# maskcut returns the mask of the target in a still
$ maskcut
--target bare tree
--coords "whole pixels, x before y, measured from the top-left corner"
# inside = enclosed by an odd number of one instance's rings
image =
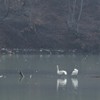
[[[2,21],[8,16],[9,10],[9,0],[2,0],[3,2],[1,4],[1,9],[0,9],[2,14],[1,15],[0,13],[1,17],[0,15],[0,21]],[[3,12],[4,13],[2,13],[2,12]]]
[[[77,23],[77,33],[79,29],[79,22],[81,17],[83,6],[83,0],[81,0],[80,9],[78,18]]]
[[[76,4],[76,0],[73,1],[73,6],[72,17],[72,22],[75,23],[75,12]]]
[[[68,26],[73,29],[77,31],[78,33],[79,29],[79,22],[81,17],[83,5],[83,0],[80,0],[80,4],[79,13],[77,18],[75,18],[76,12],[77,0],[73,0],[71,3],[71,0],[68,0],[68,8],[69,12],[68,17],[67,23],[68,21]]]

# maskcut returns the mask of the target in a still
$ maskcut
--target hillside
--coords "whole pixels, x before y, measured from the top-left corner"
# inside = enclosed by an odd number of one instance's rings
[[[76,3],[75,0],[24,0],[0,0],[0,48],[35,48],[37,49],[42,48],[57,49],[74,50],[78,52],[100,52],[100,27],[99,29],[100,23],[100,0],[76,0]]]

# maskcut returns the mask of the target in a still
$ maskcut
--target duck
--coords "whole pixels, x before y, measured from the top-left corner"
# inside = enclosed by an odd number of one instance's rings
[[[57,74],[60,75],[67,75],[67,71],[63,70],[59,70],[59,66],[57,64]]]

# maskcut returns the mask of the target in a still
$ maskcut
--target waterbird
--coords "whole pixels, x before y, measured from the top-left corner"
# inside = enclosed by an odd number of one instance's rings
[[[29,76],[31,80],[32,76],[32,75]]]
[[[64,75],[62,74],[67,75],[67,71],[63,70],[59,70],[59,66],[57,64],[57,74],[60,75]]]
[[[78,73],[78,69],[75,68],[72,72],[71,76],[72,75],[77,75]]]
[[[6,78],[6,76],[2,75],[0,75],[0,78]]]
[[[19,70],[19,75],[23,78],[24,78],[24,74],[20,71]]]

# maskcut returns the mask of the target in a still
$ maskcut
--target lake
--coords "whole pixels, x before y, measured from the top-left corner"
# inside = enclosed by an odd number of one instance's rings
[[[64,54],[57,55],[59,54],[52,55],[46,54],[41,55],[39,54],[34,55],[30,54],[1,54],[0,57],[0,99],[3,100],[100,100],[100,77],[99,79],[100,73],[100,55],[91,55],[71,54],[62,55]],[[68,75],[66,76],[61,76],[57,75],[57,71],[56,66],[59,65],[59,68],[67,71]],[[74,68],[76,68],[79,70],[79,74],[75,77],[71,76],[71,74]],[[25,77],[21,77],[19,73],[20,70],[23,73]]]

